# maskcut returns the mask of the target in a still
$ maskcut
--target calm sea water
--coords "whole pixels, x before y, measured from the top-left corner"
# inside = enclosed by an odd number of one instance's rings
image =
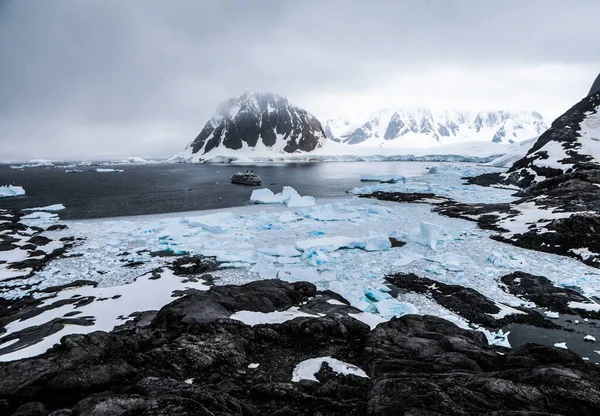
[[[169,164],[114,166],[125,171],[121,173],[95,173],[92,168],[82,173],[65,173],[65,168],[43,167],[12,169],[7,165],[0,165],[0,186],[9,184],[23,186],[27,192],[24,197],[0,198],[0,207],[12,209],[43,206],[61,203],[68,208],[59,214],[62,219],[94,218],[176,212],[241,206],[248,202],[253,187],[231,184],[229,177],[240,170],[252,170],[263,178],[262,186],[278,192],[285,186],[292,186],[302,195],[311,195],[317,197],[333,197],[345,195],[347,190],[361,185],[360,178],[361,174],[398,174],[413,176],[425,173],[426,168],[437,164],[426,162],[341,162],[333,163],[264,164],[244,165]]]

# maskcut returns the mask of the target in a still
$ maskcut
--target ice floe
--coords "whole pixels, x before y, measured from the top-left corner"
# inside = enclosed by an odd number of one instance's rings
[[[65,206],[62,204],[54,204],[49,206],[30,208],[24,208],[23,211],[57,211],[64,210]]]
[[[284,204],[289,207],[293,207],[297,208],[302,207],[307,207],[315,205],[315,198],[311,196],[300,196],[294,188],[288,186],[284,186],[282,192],[275,194],[268,188],[259,189],[253,191],[250,197],[250,202],[257,204]]]
[[[10,197],[19,196],[25,195],[25,191],[22,186],[5,185],[4,186],[0,186],[0,198],[6,197]]]

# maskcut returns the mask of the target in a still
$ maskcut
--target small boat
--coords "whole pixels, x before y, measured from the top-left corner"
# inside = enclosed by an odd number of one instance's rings
[[[231,176],[231,182],[234,183],[248,185],[261,185],[262,179],[257,175],[253,172],[239,172]]]

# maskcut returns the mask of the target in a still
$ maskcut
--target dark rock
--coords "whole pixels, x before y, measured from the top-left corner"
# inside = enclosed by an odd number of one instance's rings
[[[275,280],[239,286],[214,287],[202,296],[193,294],[163,307],[152,322],[141,314],[136,317],[144,325],[126,324],[111,333],[98,332],[64,337],[60,344],[41,356],[18,361],[0,363],[0,414],[41,410],[56,415],[264,415],[326,415],[541,414],[594,415],[600,405],[600,371],[570,351],[529,344],[513,350],[489,346],[483,333],[459,328],[452,323],[436,317],[409,315],[380,324],[372,331],[364,324],[347,315],[356,311],[344,299],[332,292],[317,292],[312,284],[304,282],[292,284]],[[251,326],[223,317],[209,322],[205,319],[188,319],[204,309],[209,312],[217,304],[225,311],[248,310],[268,312],[293,306],[321,311],[326,316],[300,317],[280,324]],[[333,357],[362,368],[370,378],[336,374],[326,363],[315,375],[317,381],[290,382],[294,367],[304,360],[316,357]],[[334,298],[342,303],[333,305],[326,301]],[[258,368],[248,368],[249,363],[259,363]]]
[[[43,403],[37,402],[30,402],[21,406],[14,412],[12,416],[46,416],[47,412],[45,407]]]
[[[68,229],[68,226],[64,224],[53,224],[47,228],[47,231],[57,231],[61,230]]]
[[[513,307],[524,314],[512,314],[496,320],[492,315],[499,313],[500,309],[495,302],[473,289],[457,285],[450,285],[442,283],[410,273],[410,274],[397,273],[386,277],[387,282],[393,286],[392,295],[399,291],[412,292],[428,295],[440,305],[463,317],[469,322],[496,329],[501,328],[510,323],[528,324],[544,328],[557,328],[559,327],[535,311],[530,311],[523,308]]]
[[[190,275],[201,274],[213,271],[217,269],[218,265],[216,258],[212,257],[196,256],[184,256],[176,259],[171,266],[175,275]]]
[[[406,242],[400,240],[393,237],[389,237],[389,238],[391,245],[392,248],[402,247],[407,244],[406,243]]]
[[[415,193],[393,192],[387,192],[377,191],[370,194],[360,195],[361,198],[374,198],[380,200],[397,202],[402,203],[428,203],[432,204],[443,203],[451,200],[448,198],[437,196],[432,193]]]
[[[507,291],[512,294],[532,302],[541,307],[563,314],[579,315],[585,318],[600,319],[600,312],[573,308],[569,307],[569,302],[578,302],[583,303],[594,304],[596,303],[572,289],[555,286],[550,280],[542,276],[538,276],[520,272],[515,272],[501,277],[501,281],[505,286]]]

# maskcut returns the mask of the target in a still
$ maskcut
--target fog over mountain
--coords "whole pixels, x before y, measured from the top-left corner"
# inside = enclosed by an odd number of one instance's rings
[[[453,109],[475,111],[501,109],[507,111],[537,110],[547,119],[553,119],[586,94],[600,64],[596,49],[596,20],[600,7],[597,2],[584,0],[571,4],[559,1],[452,2],[441,1],[323,2],[261,2],[225,1],[213,3],[179,0],[173,2],[155,1],[101,2],[65,1],[43,2],[8,0],[0,2],[0,160],[168,156],[180,150],[194,138],[220,102],[248,90],[278,93],[323,121],[382,108],[428,108],[435,112]]]

